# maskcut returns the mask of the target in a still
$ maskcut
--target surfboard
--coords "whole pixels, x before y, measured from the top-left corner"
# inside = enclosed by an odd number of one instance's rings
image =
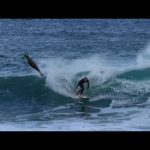
[[[85,96],[80,96],[85,98],[79,98],[79,95],[77,95],[78,97],[76,100],[75,104],[79,106],[81,106],[81,108],[87,108],[93,111],[93,110],[97,112],[100,112],[102,110],[100,108],[89,105],[89,97],[84,95]]]
[[[85,95],[78,95],[76,96],[80,99],[89,99],[89,97]]]

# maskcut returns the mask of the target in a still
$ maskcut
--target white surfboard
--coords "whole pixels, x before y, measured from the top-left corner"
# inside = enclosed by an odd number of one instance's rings
[[[88,99],[89,97],[85,95],[77,95],[79,99]]]

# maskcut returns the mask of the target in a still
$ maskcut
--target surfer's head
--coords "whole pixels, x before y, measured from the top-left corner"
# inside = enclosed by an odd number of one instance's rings
[[[84,81],[88,81],[88,78],[86,77],[84,77]]]

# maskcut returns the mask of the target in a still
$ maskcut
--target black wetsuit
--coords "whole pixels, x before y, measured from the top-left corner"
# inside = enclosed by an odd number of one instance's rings
[[[84,90],[84,88],[83,84],[86,83],[88,84],[87,90],[89,87],[89,80],[86,80],[86,81],[83,79],[81,79],[78,83],[76,87],[76,89],[79,85],[81,89],[77,92],[77,96],[79,94],[83,95],[82,94]]]

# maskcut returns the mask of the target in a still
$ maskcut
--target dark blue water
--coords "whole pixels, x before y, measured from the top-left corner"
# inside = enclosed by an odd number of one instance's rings
[[[140,19],[1,19],[0,22],[0,109],[0,130],[25,130],[76,131],[85,131],[128,130],[150,130],[149,124],[150,90],[150,48],[149,44],[150,38],[150,19]],[[85,94],[89,96],[89,100],[83,100],[77,103],[77,98],[75,94],[75,87],[78,81],[86,75],[90,81],[90,87],[88,91],[85,90]],[[24,54],[30,55],[44,74],[44,77],[40,77],[39,73],[29,66],[24,58]]]

